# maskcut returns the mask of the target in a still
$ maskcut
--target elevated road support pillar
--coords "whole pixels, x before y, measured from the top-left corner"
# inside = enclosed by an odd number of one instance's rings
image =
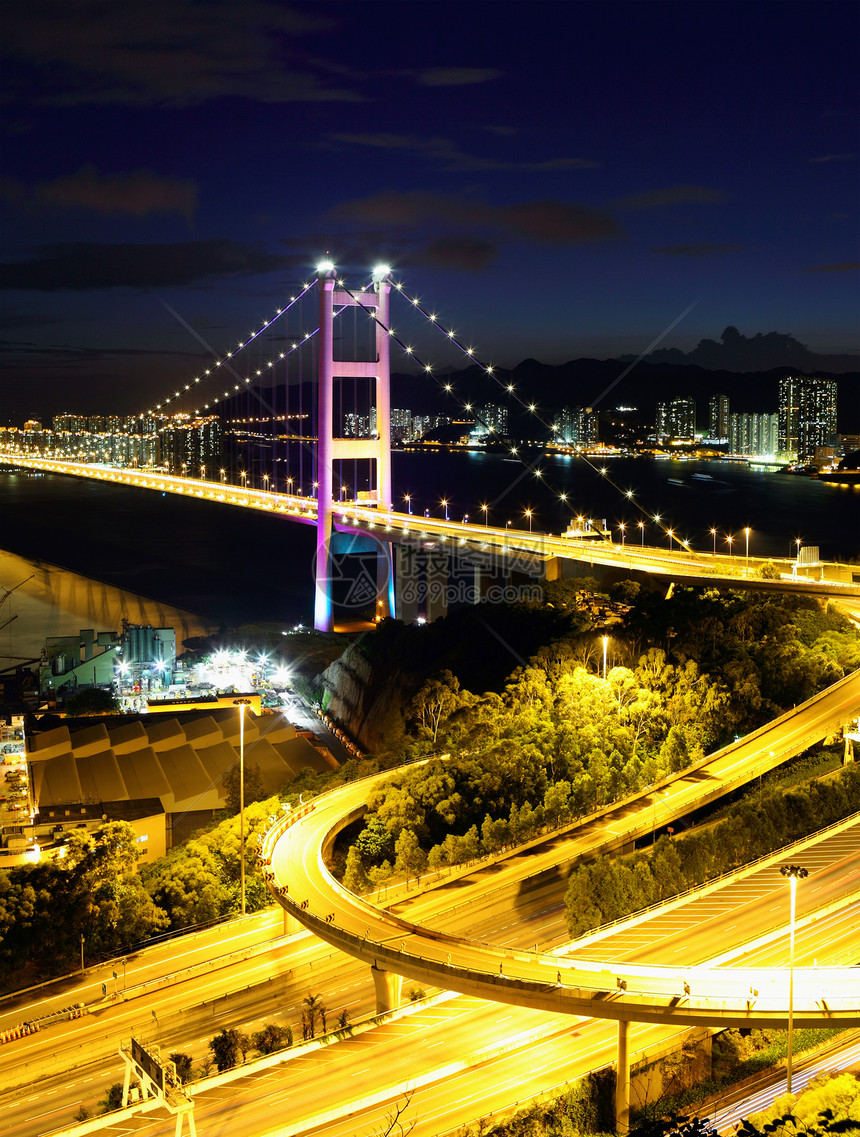
[[[283,911],[283,935],[286,936],[292,935],[304,930],[304,926],[285,908]]]
[[[371,969],[376,995],[376,1008],[377,1014],[396,1009],[401,1005],[402,983],[402,976],[379,968],[374,965]]]
[[[618,1029],[615,1100],[616,1132],[620,1134],[627,1134],[629,1130],[630,1088],[630,1070],[628,1036],[629,1022],[625,1020],[619,1020]]]

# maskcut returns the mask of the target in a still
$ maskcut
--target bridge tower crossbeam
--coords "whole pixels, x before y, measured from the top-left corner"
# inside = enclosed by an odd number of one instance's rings
[[[375,463],[377,508],[390,510],[392,499],[390,429],[390,341],[388,332],[390,288],[387,267],[373,272],[374,292],[366,291],[357,296],[337,286],[337,273],[332,265],[321,265],[318,270],[319,319],[317,391],[317,500],[318,504],[314,620],[316,630],[333,631],[332,568],[332,538],[335,503],[333,499],[333,462],[344,459],[372,459]],[[368,439],[334,437],[333,393],[335,378],[369,378],[375,380],[376,436]],[[334,360],[333,327],[334,309],[357,305],[376,312],[375,345],[377,358],[371,362]],[[391,615],[394,609],[394,595],[391,544],[381,543],[377,555],[378,617]]]

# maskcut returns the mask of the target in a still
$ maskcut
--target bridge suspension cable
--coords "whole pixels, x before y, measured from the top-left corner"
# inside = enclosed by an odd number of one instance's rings
[[[537,421],[554,435],[558,433],[558,428],[543,417],[534,403],[528,403],[517,393],[513,384],[504,382],[496,373],[496,368],[476,356],[474,348],[465,346],[458,338],[454,330],[444,326],[435,314],[427,311],[417,298],[406,292],[402,282],[392,281],[394,289],[408,301],[413,308],[421,314],[429,325],[435,328],[466,357],[480,368],[498,386],[535,417]],[[384,326],[373,309],[361,303],[360,298],[340,281],[339,284],[372,319],[380,325],[402,352],[428,375],[465,411],[475,415],[474,407],[454,391],[452,384],[446,382],[434,373],[433,366],[416,355],[413,348],[407,344],[389,327]],[[625,490],[610,477],[606,467],[600,467],[585,454],[580,452],[580,456],[593,472],[599,475],[645,518],[661,527],[666,535],[675,536],[671,527],[663,524],[660,514],[652,512],[636,501],[633,490]],[[523,466],[524,472],[533,473],[566,505],[568,495],[549,484],[540,468],[520,454],[516,446],[512,446],[509,451]],[[677,537],[680,544],[697,558],[701,560],[700,553],[690,548],[689,541]],[[479,419],[492,434],[495,428]],[[612,542],[602,531],[599,538]],[[684,316],[684,312],[670,327],[674,326]]]

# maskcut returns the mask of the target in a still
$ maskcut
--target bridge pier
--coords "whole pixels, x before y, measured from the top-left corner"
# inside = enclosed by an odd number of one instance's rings
[[[395,592],[396,600],[395,617],[405,623],[416,623],[419,615],[418,601],[420,584],[419,563],[419,551],[412,546],[396,545],[395,550],[396,588]]]
[[[616,1130],[617,1134],[626,1134],[629,1130],[630,1090],[629,1036],[629,1020],[618,1020],[615,1102]]]
[[[448,563],[449,559],[447,553],[434,550],[427,554],[426,579],[425,617],[428,622],[447,616],[448,608]]]
[[[401,1005],[402,985],[403,980],[401,975],[381,969],[374,964],[371,969],[376,995],[376,1013],[379,1014],[396,1009]]]

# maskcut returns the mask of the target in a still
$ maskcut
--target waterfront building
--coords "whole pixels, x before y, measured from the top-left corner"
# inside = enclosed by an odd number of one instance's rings
[[[412,413],[409,409],[395,408],[391,408],[390,419],[391,439],[392,443],[411,441],[413,437],[413,422]]]
[[[837,437],[837,380],[816,377],[789,375],[779,379],[779,434],[778,449],[781,456],[787,460],[807,463],[812,461],[817,447],[833,445]]]
[[[696,430],[696,407],[695,400],[690,397],[679,397],[666,402],[657,403],[655,432],[657,438],[665,441],[670,440],[681,442],[694,442]]]
[[[715,394],[710,397],[709,412],[709,436],[711,440],[726,440],[729,435],[729,421],[730,405],[728,396],[721,394]]]
[[[171,472],[180,473],[183,469],[195,476],[203,469],[213,477],[221,459],[222,449],[222,428],[218,416],[192,416],[180,413],[165,421],[158,433],[158,442],[154,460]],[[142,440],[146,441],[147,435],[142,435]]]
[[[375,407],[371,422],[371,416],[349,412],[343,415],[343,438],[367,438],[371,436],[371,432],[375,429]]]
[[[730,413],[728,427],[729,453],[753,457],[773,456],[777,452],[778,442],[778,413]]]
[[[508,431],[508,407],[492,404],[489,404],[475,408],[476,424],[475,433],[485,436],[494,435],[501,437],[507,437]]]
[[[562,407],[555,422],[558,429],[558,440],[567,444],[585,448],[597,445],[599,437],[597,413],[591,407]]]

